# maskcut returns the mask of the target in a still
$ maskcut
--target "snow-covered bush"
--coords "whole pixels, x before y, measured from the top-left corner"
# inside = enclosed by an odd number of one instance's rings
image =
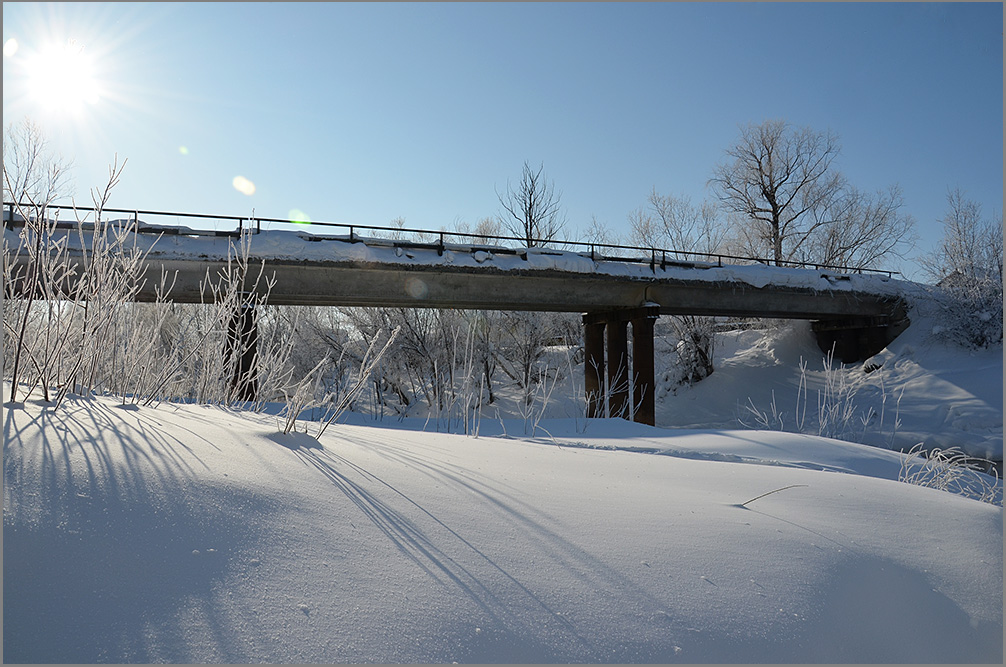
[[[4,332],[13,342],[10,370],[12,400],[23,386],[26,395],[39,388],[43,399],[58,406],[68,392],[125,391],[123,379],[145,374],[151,360],[144,355],[148,348],[145,337],[134,338],[139,345],[126,344],[140,323],[129,307],[143,282],[143,261],[145,254],[132,243],[137,223],[136,219],[108,220],[102,213],[123,169],[116,161],[109,169],[109,179],[104,188],[92,190],[93,218],[76,217],[70,231],[59,220],[58,209],[49,208],[49,201],[13,201],[14,214],[24,222],[18,232],[4,233],[4,286],[9,289],[4,310]],[[71,254],[70,246],[77,243],[88,250],[78,262]],[[15,264],[14,256],[24,257],[24,263]],[[5,160],[5,178],[9,175]]]
[[[668,318],[671,328],[678,341],[675,349],[676,371],[678,375],[678,384],[692,385],[711,375],[714,371],[715,333],[715,318],[700,316],[675,316]]]
[[[969,348],[981,349],[1003,344],[1003,298],[1002,283],[991,276],[964,276],[955,274],[939,285],[929,289],[934,320],[938,323],[932,332],[935,338]]]
[[[340,418],[343,413],[348,410],[353,401],[373,374],[382,359],[392,347],[401,329],[395,328],[385,339],[382,332],[378,332],[370,342],[362,360],[354,382],[338,399],[332,396],[321,419],[321,423],[316,437],[320,438],[331,424]],[[288,404],[288,411],[292,412]],[[289,418],[288,424],[292,422]]]

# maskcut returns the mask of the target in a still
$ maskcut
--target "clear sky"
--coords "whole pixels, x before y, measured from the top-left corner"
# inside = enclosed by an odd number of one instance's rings
[[[840,135],[842,150],[838,165],[854,186],[871,191],[898,183],[921,236],[917,252],[930,250],[937,240],[948,188],[959,186],[993,215],[1003,206],[1003,7],[1001,3],[782,3],[776,4],[674,3],[74,3],[4,3],[3,120],[6,125],[27,115],[44,127],[55,149],[72,161],[76,200],[88,202],[88,189],[103,183],[114,154],[129,160],[110,206],[284,218],[297,209],[314,220],[380,225],[402,216],[409,227],[449,229],[499,212],[496,191],[518,177],[524,160],[543,167],[559,192],[572,230],[586,228],[593,216],[624,236],[629,212],[644,204],[650,191],[689,196],[695,204],[713,194],[706,181],[743,124],[777,118]],[[38,68],[39,59],[71,39],[85,57],[72,59],[79,73],[69,78]],[[243,193],[234,186],[238,175],[255,185]]]

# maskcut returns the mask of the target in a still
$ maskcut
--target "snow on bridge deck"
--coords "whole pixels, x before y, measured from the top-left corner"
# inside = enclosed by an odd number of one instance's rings
[[[265,265],[265,275],[277,278],[269,298],[272,304],[467,308],[591,312],[658,304],[662,314],[683,314],[827,319],[857,317],[900,317],[903,313],[903,297],[914,285],[882,274],[852,274],[819,269],[693,262],[655,256],[634,261],[552,248],[509,248],[493,245],[420,243],[395,239],[313,235],[298,231],[265,230],[245,235],[251,266]],[[140,222],[140,233],[133,234],[126,245],[146,254],[148,284],[139,295],[140,300],[153,300],[153,284],[162,269],[178,275],[171,299],[180,302],[202,301],[201,280],[224,269],[240,244],[233,234],[212,235],[184,227],[151,225]],[[74,229],[56,229],[64,235],[71,258],[80,258],[82,246],[91,246],[91,232]],[[4,241],[8,248],[18,248],[20,229],[4,226]],[[25,253],[18,251],[14,261],[25,262]]]

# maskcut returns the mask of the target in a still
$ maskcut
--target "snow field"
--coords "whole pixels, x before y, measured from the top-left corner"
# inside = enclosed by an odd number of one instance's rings
[[[4,661],[86,662],[999,662],[1002,656],[1002,508],[890,480],[894,453],[801,435],[768,432],[682,433],[615,421],[592,421],[583,433],[573,419],[548,422],[552,438],[470,437],[417,431],[409,422],[394,428],[345,424],[329,430],[320,442],[303,434],[280,435],[274,418],[200,406],[123,409],[107,399],[74,400],[55,414],[32,401],[5,409],[4,563]],[[760,494],[795,485],[740,506]]]

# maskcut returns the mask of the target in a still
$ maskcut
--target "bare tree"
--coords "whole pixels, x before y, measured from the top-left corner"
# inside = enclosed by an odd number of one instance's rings
[[[984,217],[980,204],[967,198],[959,187],[947,194],[948,210],[941,220],[944,230],[944,235],[935,250],[920,259],[924,269],[937,284],[934,291],[941,321],[942,335],[970,347],[986,347],[1003,342],[1003,233],[1001,212],[990,217]]]
[[[475,224],[474,228],[465,222],[458,223],[455,227],[458,233],[457,238],[457,242],[463,244],[486,245],[495,245],[499,242],[496,237],[502,236],[504,231],[499,220],[494,217],[484,217]]]
[[[985,218],[980,203],[968,199],[959,187],[947,193],[948,210],[939,221],[943,226],[944,234],[935,251],[923,258],[925,269],[934,280],[943,281],[954,276],[987,276],[1002,282],[1002,226],[1001,215]]]
[[[515,186],[508,181],[505,193],[496,192],[501,205],[500,222],[502,226],[513,234],[523,239],[528,247],[542,246],[556,239],[567,223],[565,215],[560,207],[561,192],[556,192],[553,185],[543,174],[543,164],[535,171],[525,161],[520,180]]]
[[[547,346],[559,340],[575,339],[579,337],[579,323],[574,316],[564,313],[507,311],[500,314],[498,323],[501,331],[497,358],[502,371],[514,381],[521,390],[523,403],[526,407],[532,403],[536,384],[541,381],[538,365],[546,351]]]
[[[687,196],[660,195],[655,188],[648,197],[648,205],[629,214],[630,234],[633,242],[642,245],[667,248],[681,252],[683,258],[687,258],[690,253],[715,253],[721,251],[726,234],[726,228],[720,217],[715,202],[704,202],[698,206],[693,205]]]
[[[726,151],[729,160],[717,167],[710,182],[716,187],[720,200],[726,209],[741,215],[749,227],[746,237],[759,243],[779,266],[797,256],[816,230],[831,221],[808,214],[813,211],[825,209],[844,187],[844,177],[831,167],[840,150],[837,137],[830,132],[818,132],[808,128],[795,129],[783,120],[770,120],[757,125],[751,124],[742,129],[740,140]]]
[[[597,219],[596,215],[591,215],[591,221],[587,227],[580,235],[580,240],[592,243],[611,245],[616,245],[621,242],[618,234],[614,231],[605,223]]]
[[[482,243],[489,244],[495,242],[495,237],[500,236],[502,231],[500,227],[499,221],[492,217],[483,217],[476,225],[473,232]]]
[[[12,123],[6,127],[3,145],[3,165],[4,173],[3,192],[4,200],[40,209],[52,203],[60,196],[65,195],[69,182],[69,163],[53,153],[47,139],[39,125],[27,117],[16,124]]]
[[[27,117],[19,123],[7,125],[3,143],[3,199],[15,204],[11,216],[20,216],[26,223],[18,240],[30,256],[27,284],[50,290],[67,276],[69,271],[65,257],[65,245],[51,248],[50,239],[56,220],[47,214],[47,207],[63,194],[68,180],[67,163],[54,155],[41,128]],[[15,300],[12,309],[0,295],[4,328],[0,335],[4,340],[0,364],[7,373],[6,355],[11,346],[7,342],[8,333],[14,335],[11,400],[18,390],[18,374],[23,350],[28,354],[40,378],[50,378],[50,363],[59,355],[49,347],[49,341],[56,340],[61,347],[66,336],[58,336],[56,326],[43,326],[44,336],[28,336],[29,318],[38,310],[33,303],[34,292],[29,289],[26,298]],[[15,249],[8,246],[5,234],[4,243],[3,280],[4,291],[12,284],[12,278],[26,278],[12,274],[13,266],[6,256]],[[62,327],[70,318],[63,318],[65,309],[54,303],[45,308],[46,325],[58,322]],[[48,354],[43,360],[38,348],[31,349],[43,340]],[[48,401],[48,386],[43,383],[43,390]],[[15,320],[19,323],[16,330],[12,324]]]
[[[823,224],[818,225],[820,232],[810,242],[802,259],[818,263],[853,267],[861,269],[877,268],[890,262],[891,258],[901,258],[915,244],[914,218],[899,211],[904,204],[900,188],[896,186],[872,194],[850,187],[823,209],[811,211],[811,215]]]
[[[663,232],[656,217],[645,207],[641,206],[628,214],[627,219],[629,226],[629,242],[634,245],[655,248],[664,247],[664,241]]]
[[[654,188],[648,198],[648,205],[640,208],[629,215],[630,231],[633,242],[652,247],[663,247],[679,251],[681,259],[696,259],[692,253],[711,254],[722,251],[726,229],[715,204],[707,201],[696,207],[687,196],[660,195]],[[681,384],[692,384],[710,375],[714,370],[713,360],[715,337],[715,319],[707,316],[674,316],[669,319],[671,330],[678,340],[675,350],[679,374],[677,381]]]

